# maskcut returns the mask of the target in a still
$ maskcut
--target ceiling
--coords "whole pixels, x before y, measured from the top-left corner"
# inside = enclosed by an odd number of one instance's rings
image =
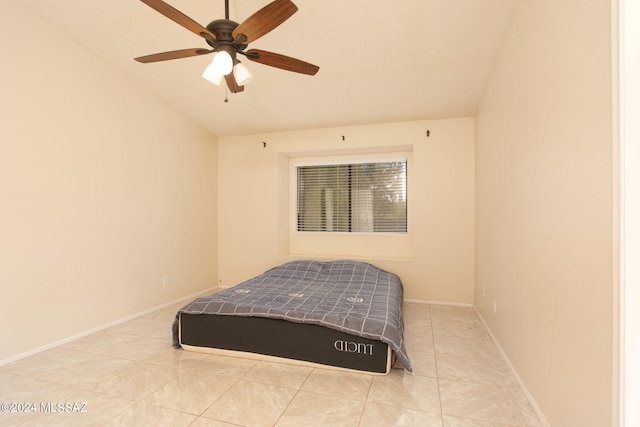
[[[353,0],[343,1],[293,0],[300,10],[277,28],[248,47],[275,52],[307,61],[320,67],[318,74],[311,76],[289,72],[250,61],[243,61],[254,75],[254,80],[245,86],[245,91],[237,94],[227,93],[224,85],[216,87],[200,76],[213,57],[209,55],[145,64],[138,63],[132,58],[154,53],[187,48],[209,48],[204,40],[137,0],[18,0],[59,30],[218,136],[227,136],[302,129],[415,120],[474,116],[484,85],[515,0]],[[163,0],[204,26],[214,19],[224,18],[224,0]],[[240,23],[271,0],[230,0],[230,19]]]

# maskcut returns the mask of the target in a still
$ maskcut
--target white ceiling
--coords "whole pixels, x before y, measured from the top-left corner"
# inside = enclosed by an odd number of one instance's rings
[[[218,136],[238,135],[287,130],[453,117],[474,116],[495,54],[499,46],[514,0],[293,0],[300,10],[270,33],[252,43],[249,47],[271,51],[298,58],[319,66],[320,70],[316,76],[293,73],[245,60],[254,77],[242,93],[226,95],[224,85],[218,87],[201,78],[201,73],[212,59],[211,55],[145,64],[138,63],[132,58],[149,54],[186,48],[208,48],[204,40],[137,0],[19,0],[65,34],[132,78]],[[213,19],[224,18],[224,0],[164,0],[205,27]],[[240,22],[267,4],[270,0],[230,0],[230,19]]]

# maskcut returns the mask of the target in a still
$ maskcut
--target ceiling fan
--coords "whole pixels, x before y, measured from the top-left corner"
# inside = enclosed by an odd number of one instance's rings
[[[197,56],[216,52],[212,63],[202,76],[219,85],[223,76],[230,91],[236,93],[244,90],[244,84],[252,78],[247,68],[237,58],[238,53],[252,61],[289,71],[310,75],[318,73],[319,67],[301,60],[275,53],[257,49],[246,50],[249,44],[276,28],[295,13],[299,8],[290,0],[275,0],[256,12],[240,24],[229,19],[229,1],[225,0],[225,19],[214,20],[204,27],[173,7],[161,0],[140,0],[163,15],[199,36],[203,37],[211,49],[195,48],[163,52],[135,58],[137,62],[146,63]]]

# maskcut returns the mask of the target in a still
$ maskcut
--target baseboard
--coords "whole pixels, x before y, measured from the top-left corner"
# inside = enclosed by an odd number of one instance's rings
[[[34,355],[84,337],[92,334],[115,326],[137,318],[171,306],[183,302],[191,300],[199,296],[210,294],[218,288],[214,287],[183,297],[143,311],[88,330],[44,345],[2,360],[0,360],[0,367],[8,364]]]
[[[542,411],[533,397],[530,393],[501,346],[484,319],[478,309],[474,306],[475,310],[492,340],[508,367],[516,382],[531,405],[534,411],[538,417],[543,427],[552,427],[544,415]]]
[[[503,359],[507,365],[516,382],[531,405],[534,411],[538,417],[543,427],[551,427],[550,424],[546,418],[535,400],[528,390],[501,346],[477,308],[474,304],[452,302],[432,301],[424,300],[404,299],[405,302],[434,305],[451,306],[472,308],[475,310],[488,333]]]
[[[443,301],[420,300],[412,299],[404,299],[404,302],[413,303],[433,305],[455,306],[458,307],[466,307],[470,308],[474,307],[474,305],[470,303],[447,302]]]

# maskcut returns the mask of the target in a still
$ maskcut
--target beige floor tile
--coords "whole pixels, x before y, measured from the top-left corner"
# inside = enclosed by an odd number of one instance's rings
[[[475,323],[470,321],[443,318],[441,319],[432,319],[433,336],[445,336],[462,337],[475,340],[481,340],[481,336],[479,332],[478,327]]]
[[[310,367],[298,366],[290,364],[275,363],[262,361],[257,363],[244,375],[243,379],[248,381],[285,387],[299,389],[309,376],[312,370]]]
[[[141,401],[162,386],[174,379],[180,371],[175,369],[162,366],[139,363],[96,385],[94,391],[137,401]]]
[[[509,387],[448,380],[439,380],[443,414],[482,421],[512,425],[523,425],[523,419]]]
[[[375,403],[411,409],[415,409],[428,412],[440,413],[440,401],[438,389],[438,382],[436,378],[418,376],[407,373],[403,371],[395,370],[385,376],[378,376],[374,377],[367,402]]]
[[[257,364],[257,360],[215,355],[206,355],[208,356],[193,366],[192,371],[204,372],[227,377],[239,379],[245,375],[253,367]]]
[[[416,352],[420,353],[429,352],[433,353],[434,349],[434,338],[431,332],[430,326],[428,332],[413,329],[409,328],[405,331],[404,335],[405,341],[405,346],[409,352]]]
[[[170,339],[166,339],[147,337],[138,337],[136,340],[122,344],[113,346],[101,354],[135,361],[142,361],[153,357],[165,350],[172,348]]]
[[[78,389],[60,384],[56,384],[32,378],[28,378],[6,373],[0,373],[0,402],[10,404],[15,404],[15,407],[9,406],[8,411],[0,413],[0,425],[19,425],[39,415],[40,405],[42,403],[64,401],[78,392]],[[17,404],[29,404],[27,409],[23,409],[25,406],[18,407]]]
[[[319,426],[343,427],[357,427],[359,423],[363,410],[364,402],[345,398],[300,391],[295,397],[291,403],[275,425],[277,427]]]
[[[534,409],[522,390],[521,390],[519,386],[513,386],[511,389],[514,399],[523,417],[526,427],[543,427],[541,422]]]
[[[168,326],[161,328],[157,329],[156,331],[151,333],[147,336],[151,338],[156,338],[168,340],[169,343],[172,344],[173,335],[172,332],[171,327],[169,324]]]
[[[409,329],[405,334],[405,346],[413,367],[413,372],[415,375],[435,377],[437,376],[434,347],[434,338],[431,334],[431,328],[429,325],[429,333],[425,333]]]
[[[446,320],[453,321],[472,322],[478,319],[477,313],[473,307],[449,305],[434,304],[430,305],[429,304],[431,317],[434,320]]]
[[[437,368],[439,378],[444,379],[471,382],[486,384],[513,385],[513,381],[509,369],[501,359],[480,357],[469,357],[468,355],[446,354],[437,354]]]
[[[302,390],[314,393],[365,401],[368,395],[372,381],[373,376],[365,374],[361,374],[324,369],[314,369],[306,381],[301,388]]]
[[[190,351],[186,351],[182,349],[168,348],[145,360],[145,363],[153,364],[176,368],[182,370],[191,370],[199,363],[209,356],[207,354]]]
[[[364,410],[360,425],[368,427],[386,427],[390,426],[403,427],[413,427],[417,426],[424,427],[442,427],[442,418],[440,414],[420,411],[392,406],[383,405],[371,403],[367,403]]]
[[[7,372],[15,372],[35,378],[51,382],[87,389],[93,388],[96,384],[131,366],[133,362],[121,359],[71,350],[58,347],[52,350],[18,362],[7,367]]]
[[[454,417],[445,415],[443,418],[444,423],[444,427],[520,427],[519,425],[515,425],[515,426],[498,423],[495,423],[464,418]]]
[[[167,336],[171,337],[171,324],[170,320],[159,320],[155,318],[143,316],[120,324],[112,327],[108,331],[117,333],[141,336],[149,336],[159,330],[164,330],[167,332]]]
[[[126,344],[138,338],[133,335],[115,333],[110,330],[104,330],[72,341],[61,346],[63,348],[97,354],[101,354],[115,346]]]
[[[416,302],[409,302],[405,301],[403,304],[403,314],[414,312],[423,314],[429,317],[430,315],[430,305],[428,304]]]
[[[86,391],[85,390],[64,401],[65,406],[58,412],[41,413],[24,424],[24,426],[77,426],[81,427],[88,426],[99,426],[104,425],[134,404],[132,401],[113,396]],[[52,408],[58,408],[55,402],[52,402]]]
[[[238,425],[224,422],[217,420],[211,419],[204,417],[200,417],[188,427],[238,427]]]
[[[47,402],[52,400],[63,401],[80,391],[76,388],[31,378],[0,372],[0,402]]]
[[[432,325],[431,318],[422,314],[408,313],[403,314],[404,332],[416,331],[420,333],[425,333],[430,334]]]
[[[65,370],[79,362],[89,359],[91,355],[87,353],[60,347],[54,348],[21,360],[11,363],[0,368],[4,372],[35,378],[45,377],[60,370]]]
[[[185,427],[190,425],[196,418],[196,416],[182,412],[180,412],[156,406],[144,402],[140,402],[133,405],[126,410],[110,422],[104,425],[111,427],[122,426],[122,427],[143,426],[166,427]]]
[[[164,308],[140,317],[142,319],[160,321],[166,324],[172,324],[174,320],[179,309],[188,304],[185,302],[183,303],[175,304],[169,307]]]
[[[204,417],[239,425],[248,426],[264,427],[273,426],[294,397],[297,390],[265,384],[253,383],[248,381],[240,380],[215,402],[203,413]]]
[[[486,343],[489,344],[493,344],[493,339],[487,328],[485,326],[481,319],[478,317],[479,318],[475,321],[476,327],[482,340]]]
[[[413,351],[409,350],[409,356],[412,364],[413,370],[413,374],[417,376],[437,377],[436,360],[433,352],[422,352]]]
[[[456,355],[471,358],[477,357],[488,358],[496,357],[496,354],[490,352],[488,346],[480,337],[468,336],[458,336],[434,335],[434,344],[436,355],[440,356],[445,355]]]
[[[5,426],[19,426],[38,416],[38,412],[24,409],[18,410],[17,407],[13,408],[10,407],[6,412],[0,413],[0,425]],[[13,403],[18,403],[16,402],[10,402]]]
[[[198,415],[202,414],[206,409],[229,389],[230,389],[237,380],[208,374],[194,372],[182,371],[173,380],[162,386],[146,398],[145,402],[158,406]]]
[[[431,319],[429,306],[424,304],[409,304],[405,303],[403,310],[403,318],[405,329],[405,331],[414,330],[431,333]]]
[[[92,389],[99,383],[133,366],[136,363],[131,361],[107,356],[97,355],[91,355],[88,359],[78,361],[71,365],[69,365],[41,376],[42,379],[53,382],[85,389]]]

